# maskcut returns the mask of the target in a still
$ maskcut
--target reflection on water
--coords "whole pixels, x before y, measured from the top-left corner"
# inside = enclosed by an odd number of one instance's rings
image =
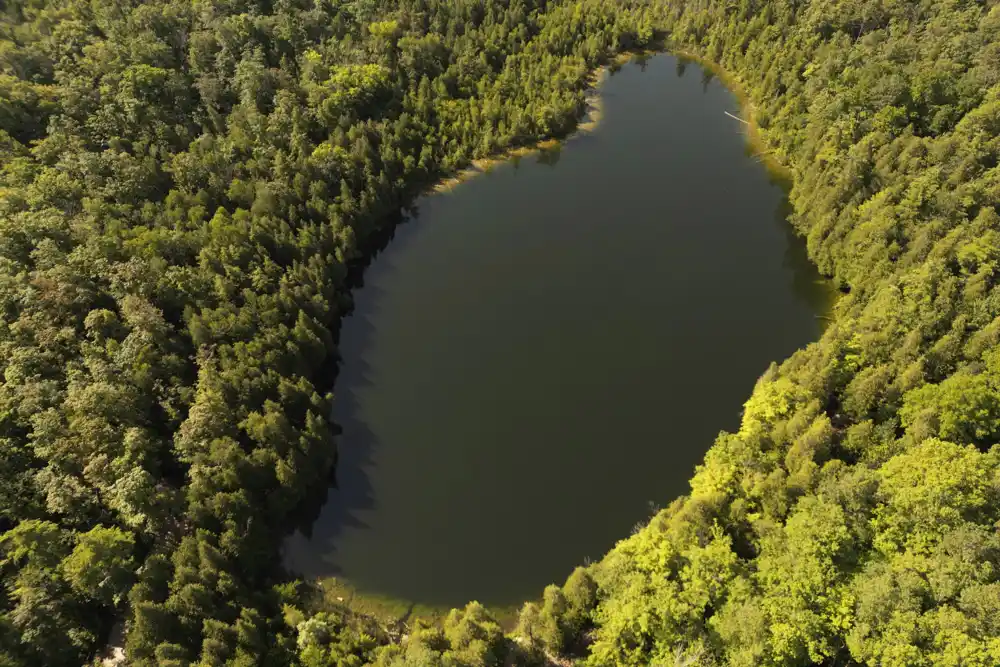
[[[562,150],[562,144],[556,144],[558,145],[543,148],[537,152],[537,163],[552,167],[557,165],[561,156]]]

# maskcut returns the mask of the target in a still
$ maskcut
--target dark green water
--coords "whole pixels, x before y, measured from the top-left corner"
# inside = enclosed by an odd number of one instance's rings
[[[421,199],[417,218],[400,227],[388,248],[372,263],[356,296],[357,310],[343,325],[335,418],[344,426],[338,480],[308,538],[298,533],[285,544],[287,565],[308,576],[341,575],[361,590],[433,605],[458,605],[472,599],[499,606],[537,597],[546,584],[563,580],[575,565],[598,558],[650,514],[650,503],[665,505],[688,490],[687,481],[720,430],[737,428],[742,404],[765,367],[819,336],[819,313],[830,298],[782,217],[784,194],[749,153],[739,123],[723,113],[739,113],[733,95],[697,67],[660,54],[642,66],[630,63],[603,85],[604,117],[595,133],[572,138],[558,150],[498,167],[450,192]]]

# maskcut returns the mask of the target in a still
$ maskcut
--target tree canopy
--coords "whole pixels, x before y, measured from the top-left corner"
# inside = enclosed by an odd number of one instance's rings
[[[1000,663],[1000,312],[1000,5],[980,1],[594,0],[8,0],[0,10],[0,364],[0,665],[79,665],[92,659],[122,618],[129,665],[496,665],[568,660],[584,665],[995,665]],[[810,258],[846,292],[822,338],[766,371],[748,399],[739,431],[720,435],[691,482],[691,490],[600,560],[526,605],[510,635],[476,602],[453,612],[440,627],[416,627],[404,638],[347,610],[313,608],[280,569],[279,542],[305,501],[327,484],[336,460],[336,427],[328,420],[338,321],[350,308],[349,280],[390,232],[400,209],[431,183],[469,161],[570,131],[582,110],[590,72],[618,52],[658,44],[718,64],[743,91],[762,140],[791,177],[792,225],[807,239]]]

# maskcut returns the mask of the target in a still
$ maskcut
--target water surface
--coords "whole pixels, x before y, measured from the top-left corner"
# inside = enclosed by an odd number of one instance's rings
[[[688,490],[687,481],[720,430],[738,428],[741,406],[766,366],[819,336],[821,305],[828,295],[782,216],[784,195],[746,145],[740,124],[723,112],[739,113],[732,94],[697,67],[660,54],[643,64],[629,64],[602,85],[604,115],[596,132],[573,138],[559,149],[498,167],[448,193],[420,199],[418,216],[398,229],[394,239],[368,270],[353,313],[343,325],[335,418],[344,427],[338,481],[308,538],[298,533],[286,545],[286,563],[307,576],[343,576],[361,590],[433,605],[459,605],[471,599],[502,606],[536,597],[547,583],[561,582],[576,564],[599,557],[650,513],[650,504],[665,505]]]

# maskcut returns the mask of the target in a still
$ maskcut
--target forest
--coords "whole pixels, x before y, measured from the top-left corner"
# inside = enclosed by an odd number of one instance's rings
[[[987,667],[1000,664],[1000,96],[1000,5],[994,0],[691,0],[162,0],[7,0],[0,10],[0,571],[0,667],[97,664],[117,625],[124,630],[124,664],[140,666],[705,665],[845,665]],[[737,433],[721,433],[689,485],[692,489],[604,556],[525,605],[510,632],[477,602],[402,634],[344,608],[322,608],[280,565],[279,544],[305,501],[327,485],[336,462],[337,428],[329,419],[339,320],[351,307],[350,282],[414,196],[471,160],[570,132],[581,113],[593,70],[622,51],[662,47],[714,62],[740,87],[771,155],[791,176],[792,226],[807,239],[810,258],[844,291],[823,338],[767,369],[748,398]]]

